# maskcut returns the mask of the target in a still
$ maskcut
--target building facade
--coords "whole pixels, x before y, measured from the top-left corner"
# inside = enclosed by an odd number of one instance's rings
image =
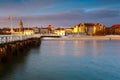
[[[54,30],[54,33],[60,36],[65,36],[65,29],[63,28],[58,28]]]
[[[73,32],[76,33],[82,34],[91,35],[104,34],[105,28],[106,27],[102,24],[98,23],[81,23],[79,24],[75,26],[74,25],[74,29]]]
[[[112,34],[119,35],[120,33],[120,24],[115,24],[111,26]]]

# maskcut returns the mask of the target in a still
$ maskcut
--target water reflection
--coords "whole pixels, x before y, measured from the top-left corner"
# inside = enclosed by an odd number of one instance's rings
[[[99,42],[95,40],[93,42],[93,47],[92,45],[93,49],[92,52],[93,50],[92,54],[93,52],[93,56],[95,56],[99,55],[98,50],[99,49],[100,50],[103,46],[103,42],[102,44],[99,40]],[[97,45],[97,43],[98,43],[98,44]]]
[[[25,55],[18,58],[15,58],[13,62],[6,63],[4,64],[0,64],[0,80],[120,80],[120,60],[119,62],[120,54],[120,41],[113,41],[91,40],[78,40],[74,41],[42,41],[40,47],[29,50],[29,52],[23,54]]]
[[[1,63],[0,61],[0,80],[13,80],[13,78],[11,79],[8,78],[12,78],[11,77],[14,73],[15,71],[16,73],[16,69],[23,68],[21,69],[25,69],[26,65],[26,62],[29,55],[29,53],[32,53],[30,52],[35,53],[35,52],[39,53],[39,47],[35,47],[35,48],[30,49],[32,50],[24,50],[22,54],[21,52],[21,55],[15,56],[11,58],[13,59],[8,61],[7,59],[7,62]],[[19,52],[19,54],[20,54],[20,53]]]
[[[79,56],[82,55],[80,56],[84,55],[85,50],[84,45],[85,47],[85,41],[80,40],[82,41],[76,41],[78,40],[74,41],[73,45],[74,43],[73,47],[73,51],[75,52],[71,53],[75,56]]]
[[[65,45],[65,41],[59,41],[58,45],[59,43],[58,47],[59,46],[60,55],[65,55],[65,47],[66,49]]]
[[[47,55],[51,54],[54,55],[65,55],[65,51],[64,53],[66,46],[65,47],[66,42],[64,41],[42,41],[41,45],[42,44],[46,44],[42,46],[41,49],[42,51],[43,49],[45,54],[48,53],[50,54],[48,54]],[[49,50],[44,50],[47,49]],[[58,53],[59,51],[59,54]]]

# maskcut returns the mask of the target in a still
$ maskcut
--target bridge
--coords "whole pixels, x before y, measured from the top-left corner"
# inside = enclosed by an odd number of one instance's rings
[[[59,35],[55,34],[39,34],[25,35],[17,35],[14,34],[10,35],[0,35],[0,62],[5,62],[11,60],[14,56],[21,55],[23,52],[22,51],[30,49],[31,47],[35,47],[40,45],[41,41],[41,38],[46,37],[61,37]]]

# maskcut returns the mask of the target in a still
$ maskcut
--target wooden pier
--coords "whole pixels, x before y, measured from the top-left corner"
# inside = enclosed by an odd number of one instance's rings
[[[24,49],[25,50],[29,50],[30,48],[39,46],[41,42],[41,38],[46,37],[60,37],[54,34],[35,34],[33,35],[28,35],[30,36],[23,35],[25,36],[21,35],[23,36],[13,35],[1,35],[0,38],[0,62],[4,62],[9,61],[15,56],[17,56],[23,54]]]

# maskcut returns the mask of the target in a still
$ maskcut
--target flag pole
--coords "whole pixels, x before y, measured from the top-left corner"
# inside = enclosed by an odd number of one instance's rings
[[[13,28],[12,21],[13,23],[12,18],[11,16],[10,16],[7,18],[10,20],[10,24],[11,30],[11,32]]]
[[[12,35],[13,37],[12,33],[13,29],[12,21],[13,23],[12,18],[10,15],[8,18],[10,21],[11,33],[11,39],[13,42],[13,38]]]
[[[12,21],[13,23],[12,18],[12,17],[10,18],[11,24],[11,29],[13,29]]]

